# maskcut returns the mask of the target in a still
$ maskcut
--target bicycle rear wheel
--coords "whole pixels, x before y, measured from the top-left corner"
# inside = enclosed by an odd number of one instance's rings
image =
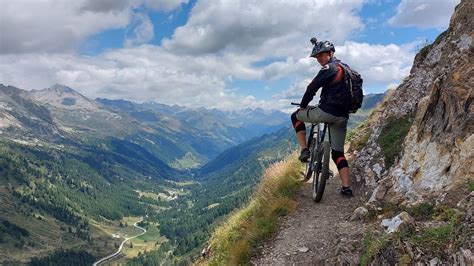
[[[312,195],[313,201],[318,202],[321,200],[325,189],[326,181],[329,176],[329,165],[330,149],[330,145],[328,141],[322,142],[321,149],[317,151],[317,158],[316,168],[313,173],[312,191]]]

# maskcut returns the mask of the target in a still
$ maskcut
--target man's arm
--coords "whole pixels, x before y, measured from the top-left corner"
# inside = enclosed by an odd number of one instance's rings
[[[317,75],[307,87],[307,88],[303,97],[300,103],[300,108],[305,108],[308,106],[309,102],[311,102],[317,92],[319,88],[332,81],[332,80],[335,76],[337,73],[337,69],[336,65],[331,63],[331,64],[324,65],[318,73]]]

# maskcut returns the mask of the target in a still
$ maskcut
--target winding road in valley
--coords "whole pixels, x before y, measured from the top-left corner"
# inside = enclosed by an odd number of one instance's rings
[[[123,240],[120,246],[116,252],[107,256],[102,258],[94,263],[93,266],[96,266],[105,261],[111,260],[112,259],[118,255],[119,255],[125,243],[129,240],[137,237],[142,235],[146,233],[146,229],[143,228],[137,225],[139,223],[143,221],[143,219],[139,221],[138,221],[135,223],[134,224],[135,227],[143,231],[143,232],[139,234],[132,237],[126,238]]]

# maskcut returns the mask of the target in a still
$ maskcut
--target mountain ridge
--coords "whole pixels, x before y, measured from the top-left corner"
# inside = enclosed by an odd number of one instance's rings
[[[0,201],[8,203],[8,209],[0,210],[0,223],[4,224],[8,234],[2,236],[0,243],[2,260],[14,260],[26,249],[32,249],[36,252],[20,258],[23,263],[32,256],[46,255],[53,246],[49,241],[58,242],[57,236],[68,238],[79,247],[96,257],[103,256],[114,242],[110,237],[98,232],[105,223],[110,223],[119,228],[126,216],[151,215],[145,206],[150,206],[154,209],[165,210],[176,200],[193,191],[195,184],[188,171],[178,171],[172,168],[160,158],[160,154],[172,155],[176,150],[179,138],[193,136],[193,131],[178,131],[179,135],[171,137],[165,136],[174,129],[167,131],[154,128],[118,111],[110,110],[97,104],[84,108],[80,105],[64,104],[62,98],[84,97],[71,89],[59,85],[32,93],[13,87],[1,86],[0,91],[0,116],[1,120],[0,147],[0,175],[6,179],[0,179]],[[119,115],[122,120],[134,123],[144,130],[140,134],[130,135],[119,133],[137,131],[138,128],[101,131],[110,121],[101,120],[101,124],[90,124],[91,119],[98,119],[102,113]],[[231,197],[206,218],[210,221],[236,207],[244,199],[250,188],[246,187],[241,196]],[[190,147],[182,150],[189,152],[192,148],[211,149],[214,144],[196,136],[199,141],[189,143]],[[57,135],[43,134],[33,125],[35,121],[41,125],[47,125],[57,131]],[[238,167],[247,172],[260,171],[262,166],[249,163]],[[37,231],[46,226],[58,232],[51,236]],[[29,222],[28,213],[33,213],[37,226]],[[25,230],[25,235],[13,241],[16,233]],[[23,131],[11,131],[13,121]],[[77,254],[68,252],[54,255],[50,258]],[[157,200],[143,195],[159,195]],[[17,207],[26,210],[19,213],[14,212]],[[64,248],[73,248],[68,244],[61,242]],[[86,241],[92,241],[93,245],[89,249]],[[176,234],[173,241],[181,241]],[[12,120],[13,116],[24,120]],[[164,142],[169,141],[167,151]],[[24,123],[25,118],[33,122]],[[212,199],[223,195],[218,193]],[[236,189],[242,189],[241,185],[237,185]],[[48,93],[55,96],[47,98]],[[271,141],[263,145],[272,145]],[[180,182],[185,183],[184,190]],[[101,204],[93,204],[94,200]],[[241,176],[242,180],[249,177]],[[188,204],[184,203],[179,208]]]

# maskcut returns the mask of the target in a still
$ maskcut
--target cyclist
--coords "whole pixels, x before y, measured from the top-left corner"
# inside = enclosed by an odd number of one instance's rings
[[[314,46],[309,57],[314,57],[322,67],[318,73],[308,86],[300,103],[299,109],[291,115],[291,119],[301,151],[299,158],[302,162],[307,162],[310,156],[310,152],[307,146],[305,122],[312,123],[320,122],[329,123],[329,130],[331,138],[332,158],[336,165],[341,178],[342,186],[340,193],[344,196],[352,198],[353,194],[350,187],[349,170],[348,163],[344,155],[344,144],[349,114],[347,107],[347,102],[344,102],[345,84],[343,68],[337,63],[341,62],[334,56],[335,50],[334,45],[328,41],[317,41],[315,38],[310,39]],[[318,106],[314,107],[307,107],[321,86],[322,90]]]

